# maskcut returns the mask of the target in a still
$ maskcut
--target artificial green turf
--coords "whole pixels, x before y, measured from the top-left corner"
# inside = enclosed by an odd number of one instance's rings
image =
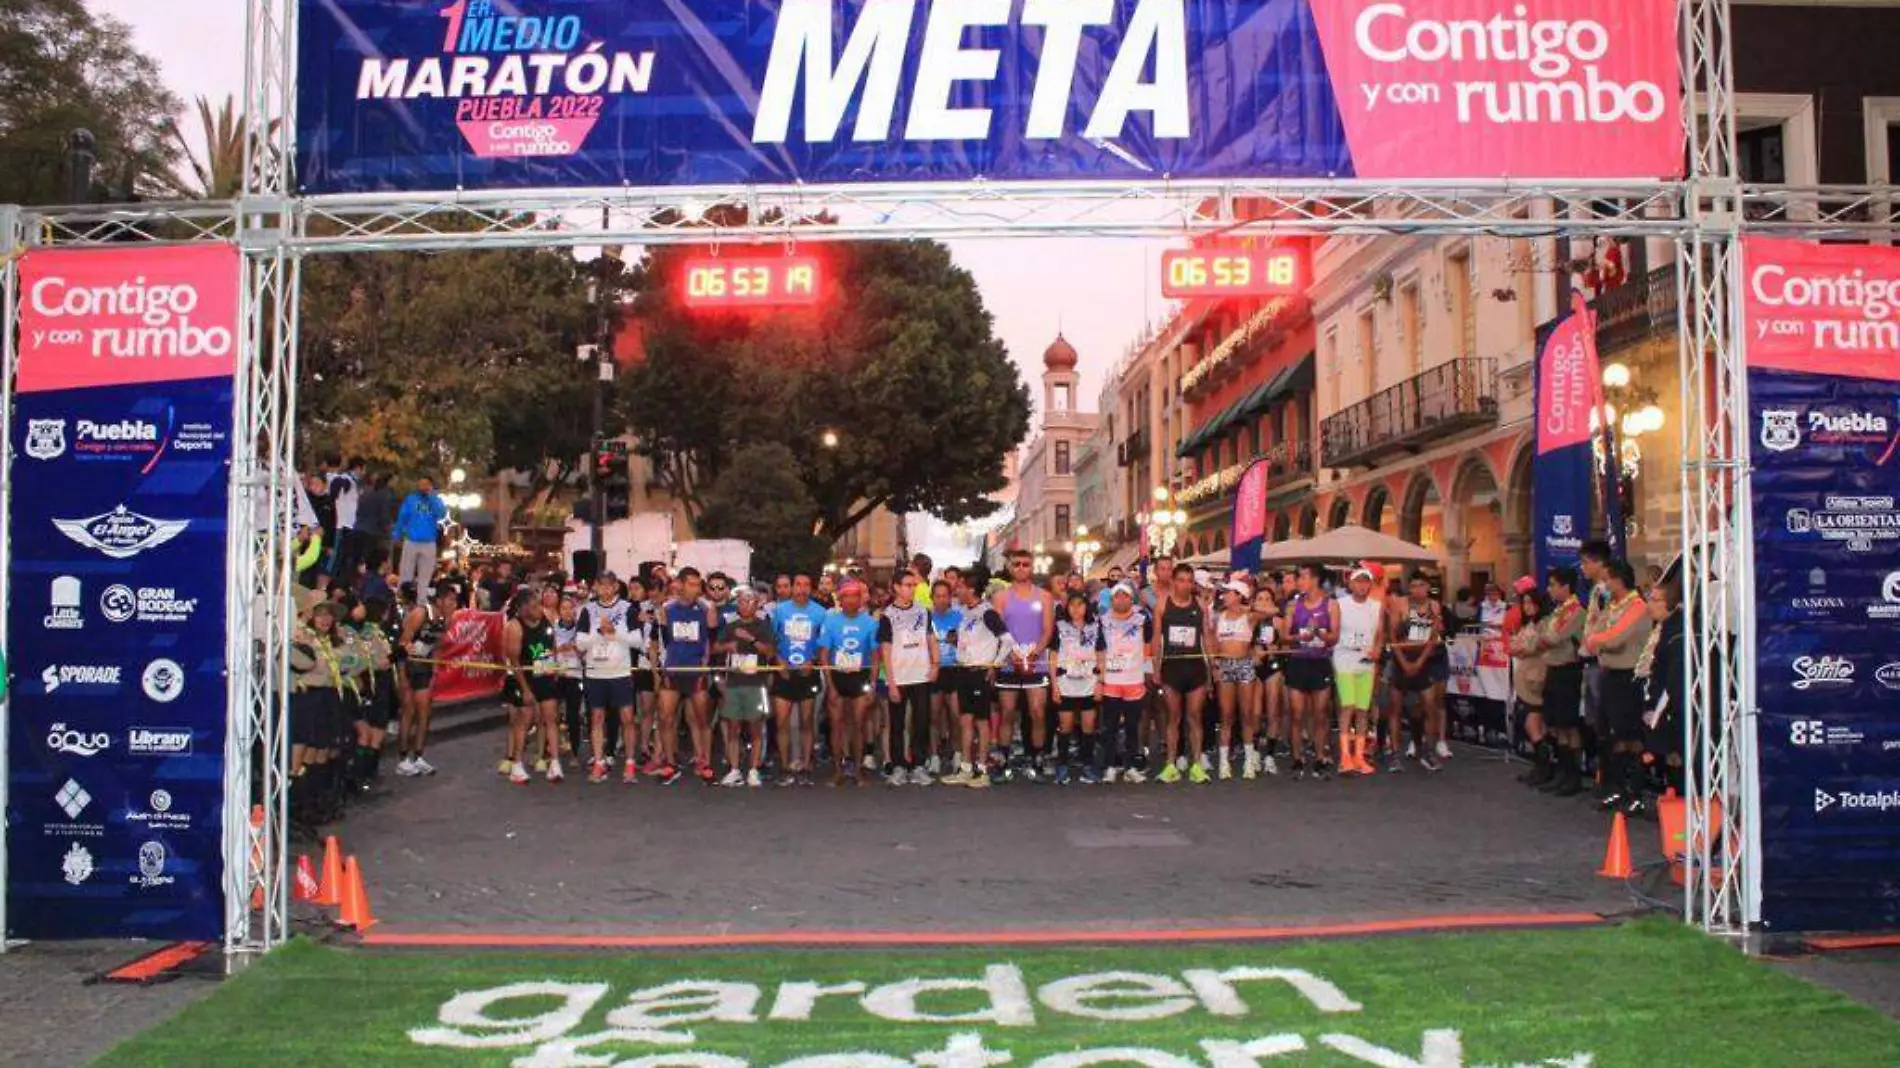
[[[1176,1056],[1165,1068],[1220,1068],[1201,1040],[1297,1035],[1305,1049],[1259,1062],[1260,1066],[1381,1064],[1373,1053],[1347,1054],[1321,1042],[1323,1035],[1349,1035],[1410,1059],[1385,1061],[1387,1068],[1535,1064],[1642,1066],[1890,1068],[1900,1064],[1900,1025],[1846,999],[1750,961],[1729,948],[1666,920],[1603,928],[1242,945],[830,953],[445,955],[290,945],[156,1030],[122,1045],[98,1063],[109,1066],[298,1065],[433,1066],[609,1064],[670,1051],[665,1047],[626,1042],[581,1051],[594,1060],[563,1060],[529,1046],[477,1050],[433,1048],[412,1041],[410,1030],[438,1026],[437,1011],[454,994],[533,980],[611,984],[568,1037],[605,1031],[608,1015],[638,989],[687,979],[753,983],[763,988],[757,1014],[769,1013],[779,981],[862,981],[872,986],[909,977],[978,979],[988,963],[1019,966],[1033,1001],[1041,984],[1082,972],[1131,971],[1180,977],[1184,969],[1292,968],[1322,976],[1363,1008],[1326,1014],[1285,983],[1237,982],[1245,1016],[1213,1016],[1199,1003],[1179,1016],[1139,1023],[1080,1019],[1034,1005],[1034,1025],[896,1023],[869,1014],[855,998],[823,998],[808,1022],[694,1022],[671,1025],[695,1036],[687,1050],[725,1054],[762,1067],[819,1054],[882,1053],[908,1061],[922,1051],[942,1051],[952,1035],[975,1032],[1006,1068],[1026,1068],[1047,1055],[1081,1049],[1140,1046]],[[1463,1059],[1421,1059],[1426,1030],[1459,1031]],[[917,1002],[926,1012],[969,1012],[985,999],[974,992],[938,992]],[[498,1005],[497,1017],[544,1011],[554,999]],[[954,1068],[929,1057],[918,1063]]]

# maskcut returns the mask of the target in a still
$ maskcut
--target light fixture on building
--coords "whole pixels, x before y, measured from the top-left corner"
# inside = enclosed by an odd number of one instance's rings
[[[1077,538],[1069,543],[1069,550],[1079,569],[1085,575],[1091,570],[1094,562],[1103,547],[1101,542],[1089,536],[1088,526],[1084,525],[1076,527]]]
[[[1186,511],[1168,507],[1173,501],[1173,495],[1167,487],[1157,486],[1154,491],[1153,498],[1157,506],[1153,511],[1140,513],[1136,516],[1136,522],[1145,532],[1150,552],[1165,555],[1172,554],[1178,539],[1187,522]]]
[[[1053,557],[1047,554],[1043,543],[1039,542],[1034,545],[1032,556],[1032,570],[1038,574],[1049,574],[1053,568],[1054,562]]]
[[[449,478],[449,484],[452,486],[459,486],[463,484],[467,481],[467,472],[462,467],[456,467],[451,472]]]
[[[1622,363],[1618,362],[1606,365],[1602,372],[1602,382],[1605,387],[1611,389],[1620,389],[1625,388],[1630,384],[1632,377],[1629,367]]]

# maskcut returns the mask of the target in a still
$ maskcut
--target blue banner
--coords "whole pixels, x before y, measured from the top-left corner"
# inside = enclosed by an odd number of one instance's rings
[[[224,934],[227,542],[238,261],[234,248],[35,252],[22,265],[22,350],[13,426],[8,623],[11,642],[7,811],[8,937],[35,939],[114,937],[215,940]]]
[[[1763,919],[1774,930],[1840,930],[1900,928],[1900,641],[1900,455],[1900,382],[1756,368],[1749,372],[1755,532],[1755,582],[1763,864]]]
[[[1534,565],[1539,582],[1556,566],[1576,567],[1583,540],[1588,536],[1592,519],[1593,481],[1592,437],[1589,424],[1597,362],[1591,313],[1582,306],[1556,323],[1542,338],[1533,368],[1534,442],[1532,477]]]

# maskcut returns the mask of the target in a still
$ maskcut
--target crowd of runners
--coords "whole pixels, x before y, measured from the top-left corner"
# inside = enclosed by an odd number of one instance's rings
[[[625,578],[605,572],[583,587],[557,574],[521,581],[505,568],[474,581],[425,572],[420,585],[361,566],[351,582],[317,580],[305,591],[292,652],[293,811],[314,824],[376,779],[392,727],[400,777],[435,774],[425,755],[442,640],[457,610],[478,605],[505,612],[501,671],[510,730],[496,769],[512,781],[673,782],[686,777],[733,787],[890,784],[986,787],[1003,782],[1196,784],[1279,775],[1301,780],[1438,770],[1452,754],[1447,742],[1448,639],[1471,627],[1509,643],[1519,735],[1535,747],[1527,784],[1564,797],[1579,793],[1594,770],[1604,804],[1640,810],[1680,772],[1671,732],[1680,701],[1678,597],[1658,583],[1640,593],[1629,565],[1590,542],[1580,571],[1555,568],[1541,585],[1528,577],[1444,604],[1432,576],[1365,564],[1219,576],[1155,558],[1138,574],[1036,576],[1029,553],[1009,553],[1005,577],[934,566],[923,556],[886,584],[838,575],[779,574],[767,589],[654,563]]]

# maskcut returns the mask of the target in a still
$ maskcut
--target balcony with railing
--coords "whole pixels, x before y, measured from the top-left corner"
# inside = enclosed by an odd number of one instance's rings
[[[1496,361],[1490,358],[1459,358],[1441,364],[1389,388],[1323,421],[1321,429],[1321,465],[1330,468],[1368,466],[1395,455],[1419,452],[1428,445],[1455,433],[1497,424],[1498,400]]]
[[[1597,343],[1600,352],[1608,352],[1674,333],[1678,324],[1679,296],[1676,271],[1672,265],[1650,271],[1647,276],[1613,288],[1599,295],[1591,302],[1597,317]]]
[[[1283,483],[1314,475],[1314,455],[1310,441],[1302,440],[1293,442],[1280,442],[1270,447],[1262,456],[1268,463],[1269,487],[1276,487]]]

